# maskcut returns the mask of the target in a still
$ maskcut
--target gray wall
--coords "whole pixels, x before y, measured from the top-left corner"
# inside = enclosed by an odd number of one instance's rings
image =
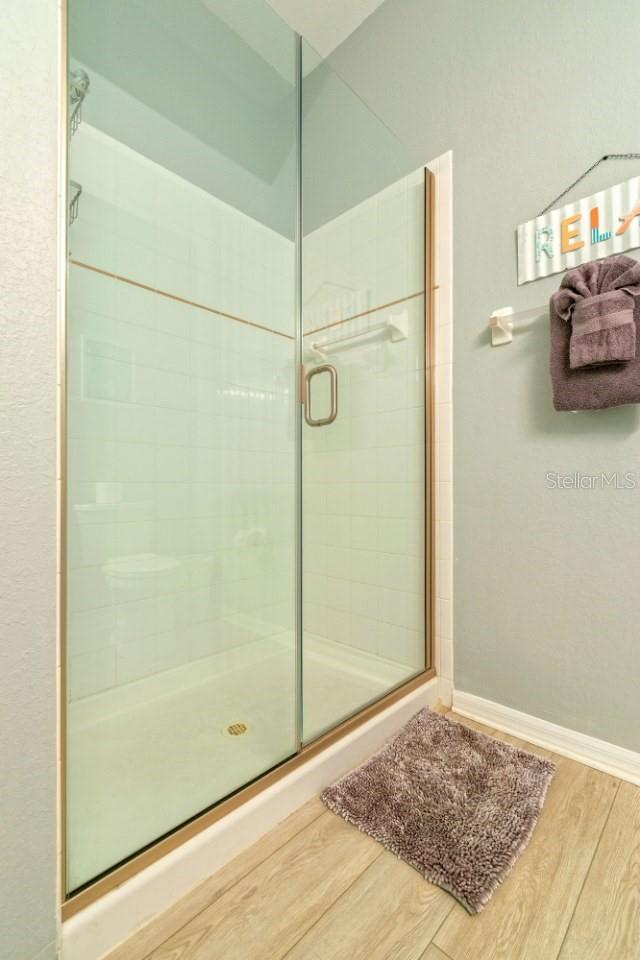
[[[332,65],[409,147],[414,166],[452,147],[454,155],[455,687],[632,749],[640,750],[640,592],[640,491],[558,491],[545,487],[545,472],[640,471],[640,412],[637,406],[575,415],[553,412],[548,371],[548,325],[544,317],[520,327],[512,346],[490,350],[485,326],[491,310],[510,304],[522,309],[544,304],[560,278],[516,288],[515,225],[532,217],[603,153],[640,151],[637,32],[629,18],[636,6],[620,0],[508,0],[388,0],[331,56]],[[582,195],[639,173],[640,162],[607,163],[572,195]]]
[[[317,57],[303,42],[303,67],[305,74],[303,82],[302,109],[303,122],[302,141],[303,230],[306,235],[350,208],[375,194],[406,174],[410,168],[407,149],[338,75],[325,60],[308,73],[305,67]]]
[[[2,535],[0,562],[0,952],[4,960],[45,960],[55,955],[56,828],[55,593],[56,562],[55,501],[55,385],[57,36],[56,5],[48,0],[22,0],[4,9],[0,62],[2,145],[0,152],[0,194],[3,200],[0,227],[0,524]]]

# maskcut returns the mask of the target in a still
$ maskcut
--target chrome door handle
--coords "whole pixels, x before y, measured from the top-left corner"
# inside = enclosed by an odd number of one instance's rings
[[[322,426],[330,424],[336,419],[338,411],[338,380],[336,368],[330,364],[322,364],[309,370],[305,375],[304,408],[305,421],[309,426],[316,427]],[[311,381],[317,374],[329,372],[331,380],[331,407],[329,415],[323,418],[314,419],[311,413]]]

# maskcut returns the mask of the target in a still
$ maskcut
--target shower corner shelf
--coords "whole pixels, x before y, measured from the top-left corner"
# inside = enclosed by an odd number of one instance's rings
[[[82,120],[82,106],[90,87],[90,80],[88,74],[82,69],[78,69],[71,72],[69,78],[69,97],[71,110],[69,118],[70,134],[71,137],[75,134]]]
[[[73,180],[69,180],[69,226],[71,226],[77,218],[79,210],[79,203],[82,192],[82,185]]]

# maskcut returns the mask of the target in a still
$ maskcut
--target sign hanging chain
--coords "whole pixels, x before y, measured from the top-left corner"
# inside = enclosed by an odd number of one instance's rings
[[[633,159],[640,159],[640,153],[627,153],[623,154],[609,154],[603,156],[593,164],[572,183],[568,186],[536,216],[542,216],[555,206],[559,200],[563,198],[567,194],[593,171],[597,167],[603,162],[610,160]]]

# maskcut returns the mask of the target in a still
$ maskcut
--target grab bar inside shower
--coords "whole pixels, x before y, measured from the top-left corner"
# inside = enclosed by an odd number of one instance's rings
[[[315,341],[309,345],[309,352],[314,358],[323,360],[327,358],[329,353],[347,347],[355,342],[375,338],[388,333],[392,342],[398,342],[408,338],[408,314],[404,312],[396,316],[391,316],[384,322],[340,338]]]

